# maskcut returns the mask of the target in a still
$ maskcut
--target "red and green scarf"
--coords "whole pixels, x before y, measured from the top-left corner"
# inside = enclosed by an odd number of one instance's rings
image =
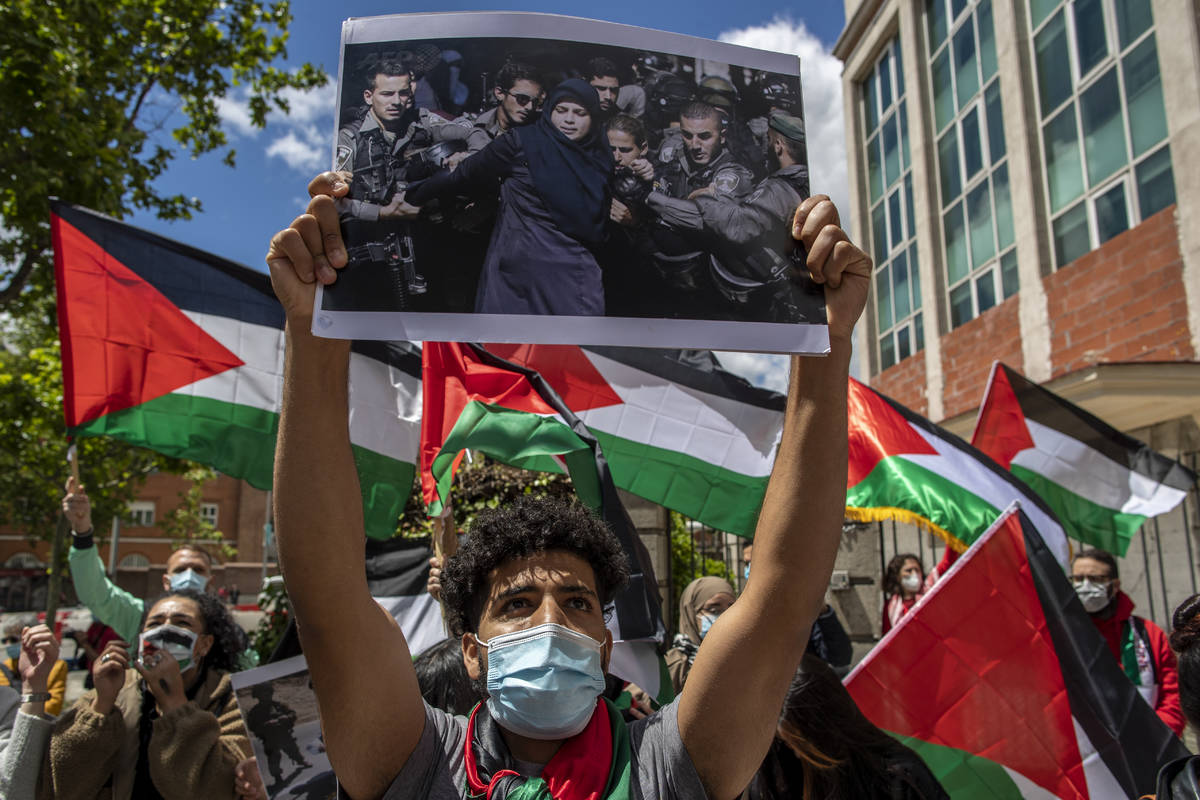
[[[478,704],[469,718],[465,746],[466,789],[469,800],[628,800],[630,796],[630,741],[626,724],[620,713],[605,698],[599,698],[589,723],[581,733],[565,741],[537,778],[522,776],[510,767],[511,760],[499,727],[487,711],[485,702]]]

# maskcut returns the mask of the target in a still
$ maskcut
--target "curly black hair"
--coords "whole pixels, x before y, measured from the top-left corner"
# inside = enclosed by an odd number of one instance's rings
[[[181,597],[191,600],[197,604],[204,620],[205,632],[214,636],[214,643],[204,658],[205,665],[220,670],[230,672],[238,671],[239,656],[249,647],[249,640],[242,628],[237,624],[222,601],[210,594],[189,589],[168,591],[151,603],[147,603],[143,613],[140,629],[144,629],[146,620],[153,607],[163,600],[170,597]]]
[[[548,551],[565,551],[578,555],[593,568],[596,579],[596,590],[603,608],[609,606],[617,592],[629,579],[628,560],[620,543],[606,525],[581,504],[546,498],[521,498],[509,506],[480,513],[472,525],[465,543],[447,562],[442,578],[442,599],[451,633],[456,637],[476,631],[489,591],[487,578],[491,571],[506,561]]]

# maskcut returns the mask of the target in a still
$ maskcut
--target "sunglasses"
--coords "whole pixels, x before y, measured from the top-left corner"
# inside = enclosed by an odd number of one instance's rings
[[[511,97],[517,102],[519,106],[524,106],[533,104],[535,108],[541,105],[540,97],[531,96],[523,93],[504,91],[503,93]]]
[[[19,643],[17,642],[21,641],[16,637],[5,637],[2,639],[0,639],[0,644],[6,645]]]

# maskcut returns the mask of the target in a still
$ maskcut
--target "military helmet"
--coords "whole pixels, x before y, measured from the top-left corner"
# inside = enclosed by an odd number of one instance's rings
[[[761,96],[768,107],[774,107],[792,113],[799,111],[801,106],[801,99],[792,83],[777,77],[762,82],[760,88]]]
[[[662,73],[647,90],[647,109],[662,117],[672,117],[677,116],[684,106],[693,99],[693,89],[687,81],[671,73]]]
[[[725,77],[709,75],[703,77],[696,92],[697,98],[714,106],[728,111],[732,109],[738,100],[738,93],[735,86]]]

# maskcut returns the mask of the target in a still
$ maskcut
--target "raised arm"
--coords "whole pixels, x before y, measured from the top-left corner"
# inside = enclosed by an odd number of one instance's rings
[[[783,434],[755,533],[754,569],[743,595],[718,620],[703,641],[681,697],[678,711],[682,740],[713,798],[732,798],[740,793],[758,768],[772,740],[783,699],[806,646],[813,621],[820,610],[838,546],[844,509],[847,454],[847,389],[851,331],[863,309],[869,287],[871,262],[868,256],[848,241],[832,203],[823,195],[804,200],[796,214],[793,233],[808,249],[808,267],[814,280],[825,285],[831,352],[827,358],[793,358]]]
[[[274,288],[287,314],[285,371],[282,408],[275,462],[274,503],[280,560],[318,702],[328,757],[348,795],[360,799],[380,796],[405,763],[423,731],[424,710],[409,651],[399,627],[371,597],[366,583],[361,495],[348,434],[348,342],[316,338],[309,333],[316,283],[330,284],[347,261],[333,200],[320,192],[345,194],[346,185],[330,172],[314,180],[309,211],[273,238],[267,259]]]

